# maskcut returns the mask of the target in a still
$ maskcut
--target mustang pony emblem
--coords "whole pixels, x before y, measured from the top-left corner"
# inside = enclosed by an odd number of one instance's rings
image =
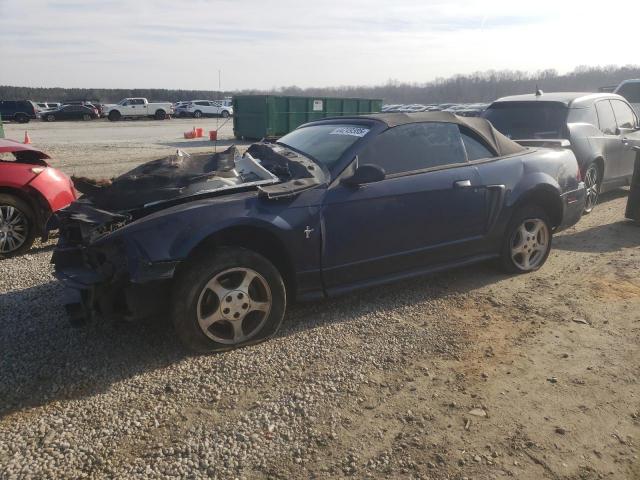
[[[315,229],[308,227],[310,226],[306,226],[305,230],[304,231],[306,239],[309,239],[311,234],[314,230]]]

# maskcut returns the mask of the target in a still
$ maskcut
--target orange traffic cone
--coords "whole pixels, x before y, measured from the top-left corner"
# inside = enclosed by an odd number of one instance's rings
[[[24,142],[24,144],[31,144],[31,141],[27,131],[25,131]]]

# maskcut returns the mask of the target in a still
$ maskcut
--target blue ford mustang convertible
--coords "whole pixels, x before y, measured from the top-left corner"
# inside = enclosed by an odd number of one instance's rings
[[[175,155],[145,164],[107,183],[77,178],[76,186],[85,196],[57,214],[61,235],[53,257],[56,277],[68,286],[73,299],[66,307],[74,324],[93,317],[134,319],[171,311],[177,334],[186,346],[197,351],[218,351],[254,343],[272,336],[281,325],[287,303],[292,300],[321,299],[356,289],[491,259],[497,260],[508,273],[524,273],[539,270],[549,255],[553,233],[579,221],[586,195],[574,154],[565,148],[526,148],[501,135],[485,119],[457,117],[447,113],[388,114],[330,119],[305,124],[274,143],[255,143],[241,156],[234,146],[222,153],[191,155],[178,151]]]

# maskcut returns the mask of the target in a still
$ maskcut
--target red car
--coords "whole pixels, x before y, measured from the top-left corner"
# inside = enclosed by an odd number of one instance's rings
[[[50,158],[47,154],[29,145],[6,139],[0,139],[0,154],[12,153],[16,160],[9,160],[5,155],[0,158],[0,259],[21,254],[30,249],[36,236],[47,237],[48,232],[47,223],[52,213],[68,205],[76,199],[76,193],[71,179],[58,170],[49,166],[45,159]]]

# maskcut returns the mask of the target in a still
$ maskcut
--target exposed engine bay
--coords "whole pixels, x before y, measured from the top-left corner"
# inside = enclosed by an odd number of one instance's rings
[[[189,154],[180,150],[173,155],[145,163],[112,180],[98,180],[79,177],[73,177],[75,188],[84,195],[79,200],[56,214],[56,221],[61,227],[61,232],[73,243],[88,243],[129,223],[153,212],[195,199],[257,188],[259,194],[269,199],[283,198],[324,182],[325,174],[318,165],[298,153],[276,144],[259,143],[251,145],[242,156],[235,146],[214,154]]]

